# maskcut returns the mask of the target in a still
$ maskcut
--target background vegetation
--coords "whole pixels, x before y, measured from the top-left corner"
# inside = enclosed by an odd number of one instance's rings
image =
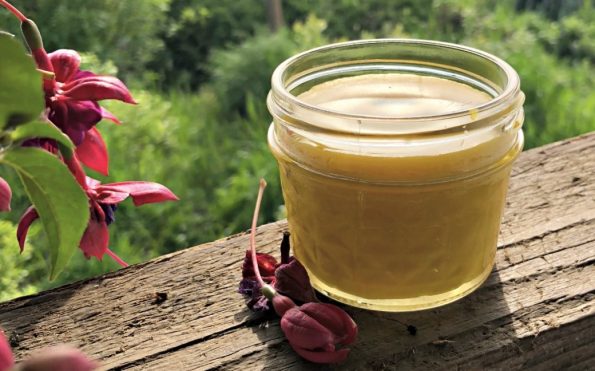
[[[408,37],[437,39],[477,47],[505,58],[519,72],[526,97],[526,149],[595,129],[595,9],[589,0],[332,0],[283,0],[283,8],[286,28],[273,33],[267,29],[266,9],[262,0],[145,0],[141,1],[87,0],[13,1],[31,18],[36,20],[45,37],[47,49],[70,48],[84,52],[85,68],[117,74],[131,86],[140,106],[128,106],[110,102],[106,107],[123,120],[122,127],[104,121],[98,125],[106,137],[111,157],[111,175],[104,181],[149,180],[164,183],[183,199],[179,202],[137,208],[126,202],[117,210],[117,222],[111,226],[111,247],[132,264],[157,256],[248,228],[258,177],[265,177],[270,184],[263,211],[262,223],[283,217],[282,200],[275,163],[267,147],[265,134],[270,121],[264,102],[274,66],[298,51],[338,40],[378,37]],[[24,254],[19,256],[15,236],[15,225],[28,203],[21,189],[14,188],[13,213],[0,215],[0,301],[116,269],[112,262],[86,261],[80,253],[56,282],[47,282],[43,233],[33,233]],[[5,12],[0,12],[0,28],[18,34],[18,24]],[[2,170],[1,175],[14,185],[15,175]]]

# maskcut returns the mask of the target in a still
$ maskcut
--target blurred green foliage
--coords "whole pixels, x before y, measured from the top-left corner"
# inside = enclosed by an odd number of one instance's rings
[[[135,208],[129,200],[121,204],[111,228],[111,247],[130,263],[144,262],[149,258],[248,229],[259,178],[264,176],[269,181],[260,222],[273,221],[284,214],[276,164],[265,142],[270,119],[265,103],[272,71],[280,61],[302,50],[339,40],[376,37],[411,37],[443,40],[477,47],[506,59],[519,73],[526,96],[524,129],[528,148],[595,130],[595,9],[590,1],[532,0],[338,0],[334,1],[284,0],[283,6],[287,28],[272,35],[266,27],[266,12],[262,0],[175,0],[163,1],[73,0],[25,1],[24,10],[39,23],[49,48],[68,47],[89,52],[84,55],[85,68],[110,74],[117,72],[133,84],[138,107],[107,101],[105,106],[124,121],[120,127],[106,121],[98,125],[110,149],[110,176],[105,178],[92,174],[103,181],[144,180],[160,182],[171,188],[182,201]],[[0,300],[117,269],[107,257],[105,261],[87,260],[80,253],[57,282],[48,283],[43,261],[44,239],[38,236],[31,237],[31,255],[18,256],[18,246],[12,242],[15,222],[27,205],[21,190],[14,189],[13,213],[1,216],[9,221],[0,223],[0,265],[10,279],[0,281]],[[0,28],[14,21],[0,11]],[[11,182],[13,175],[1,170],[0,175]]]
[[[50,51],[62,48],[93,53],[105,60],[113,61],[118,67],[123,78],[133,78],[151,81],[156,78],[155,72],[147,69],[146,66],[157,54],[164,53],[164,42],[158,35],[167,19],[170,0],[152,0],[132,1],[110,0],[54,0],[50,1],[38,0],[32,1],[14,0],[10,2],[16,6],[28,17],[34,20],[42,33],[46,50]],[[0,28],[15,34],[20,34],[19,25],[10,13],[1,8],[0,15]]]
[[[33,258],[32,252],[36,250],[30,246],[21,254],[18,254],[19,248],[16,238],[16,226],[8,221],[0,220],[0,267],[3,268],[0,275],[0,302],[18,296],[32,294],[37,291],[37,283],[34,278],[35,271],[40,269],[40,262],[44,269],[44,262]]]

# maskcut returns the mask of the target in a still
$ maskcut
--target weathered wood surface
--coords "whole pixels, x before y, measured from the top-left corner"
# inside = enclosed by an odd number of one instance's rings
[[[515,166],[500,238],[496,267],[489,279],[477,292],[457,302],[439,309],[407,314],[391,314],[346,308],[360,326],[360,336],[347,362],[338,367],[348,369],[455,369],[587,369],[595,366],[595,133],[524,152]],[[320,369],[297,358],[284,339],[277,320],[263,318],[248,311],[241,296],[236,292],[244,250],[248,244],[248,235],[242,234],[178,252],[98,278],[49,291],[38,295],[0,304],[0,324],[13,338],[18,358],[37,348],[63,342],[74,344],[101,361],[106,369]],[[279,222],[259,227],[257,241],[261,251],[274,252],[287,223]],[[167,293],[167,300],[156,305],[155,292]],[[417,327],[416,336],[409,335],[403,323]]]

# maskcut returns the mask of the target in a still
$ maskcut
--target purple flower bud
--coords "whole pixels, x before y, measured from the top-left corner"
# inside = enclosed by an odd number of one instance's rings
[[[8,183],[2,178],[0,176],[0,212],[5,211],[11,211],[10,204],[12,196],[12,192],[10,187]]]
[[[281,327],[293,349],[302,357],[312,362],[319,363],[337,363],[345,360],[350,350],[346,348],[337,350],[335,346],[352,344],[357,335],[357,325],[346,312],[334,305],[323,303],[307,303],[302,306],[290,309],[284,314],[281,320]]]

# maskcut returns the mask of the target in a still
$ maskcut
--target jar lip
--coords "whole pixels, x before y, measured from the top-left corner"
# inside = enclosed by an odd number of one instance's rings
[[[460,118],[465,116],[469,117],[470,110],[474,111],[472,116],[476,117],[509,103],[513,105],[520,92],[520,80],[516,71],[506,62],[500,58],[478,49],[457,44],[439,41],[419,39],[384,38],[380,39],[358,40],[330,44],[308,50],[291,57],[284,61],[274,70],[271,80],[271,92],[268,99],[278,102],[284,101],[286,107],[296,107],[319,114],[347,120],[371,120],[379,122],[394,122],[405,121],[409,122],[422,121],[429,121]],[[498,94],[488,101],[473,107],[440,114],[407,117],[403,116],[382,116],[347,113],[325,108],[306,102],[290,92],[284,82],[285,73],[289,67],[314,54],[347,47],[386,44],[403,44],[431,46],[473,54],[493,64],[502,70],[506,76],[506,85]]]

